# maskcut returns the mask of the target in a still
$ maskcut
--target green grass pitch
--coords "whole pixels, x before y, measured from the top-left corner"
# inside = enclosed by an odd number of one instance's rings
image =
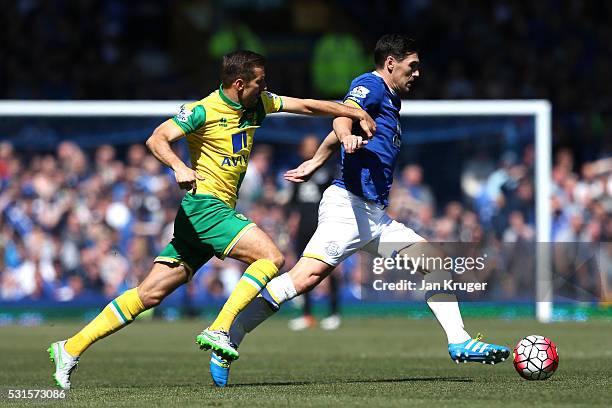
[[[66,400],[60,402],[7,400],[8,389],[52,389],[52,367],[45,350],[51,341],[65,338],[79,328],[81,323],[50,323],[34,328],[9,326],[0,328],[0,353],[2,357],[0,406],[80,406],[90,407],[113,406],[215,406],[219,407],[322,406],[348,406],[505,407],[609,406],[611,397],[612,351],[612,324],[609,320],[541,325],[532,320],[466,319],[466,324],[473,333],[483,331],[486,340],[512,346],[523,335],[540,334],[552,338],[559,346],[560,368],[550,380],[529,382],[517,376],[510,360],[495,366],[476,364],[453,364],[449,358],[442,331],[432,319],[415,320],[396,318],[347,318],[340,330],[328,332],[317,329],[304,332],[289,332],[284,319],[278,318],[268,322],[247,338],[240,350],[241,358],[232,367],[231,386],[221,389],[212,387],[208,371],[209,354],[198,349],[193,340],[205,323],[196,320],[175,322],[138,322],[93,346],[83,357],[78,371],[73,376],[73,389]]]

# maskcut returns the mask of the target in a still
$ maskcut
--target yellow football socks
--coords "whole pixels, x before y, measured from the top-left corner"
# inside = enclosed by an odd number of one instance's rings
[[[274,276],[278,273],[278,269],[274,263],[266,259],[260,259],[251,264],[246,270],[236,286],[214,322],[209,327],[210,330],[220,330],[228,332],[235,318],[259,293]]]
[[[103,309],[104,310],[79,332],[68,340],[65,345],[66,352],[74,356],[79,356],[92,344],[98,340],[118,330],[128,324],[140,313],[145,309],[135,287],[125,292],[114,300]]]

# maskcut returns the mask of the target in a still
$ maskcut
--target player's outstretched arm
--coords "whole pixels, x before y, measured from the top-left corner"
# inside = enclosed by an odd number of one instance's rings
[[[287,171],[284,175],[285,180],[297,183],[308,181],[315,172],[338,150],[340,143],[333,130],[331,131],[324,140],[317,150],[315,154],[311,159],[304,161],[301,165],[294,169]]]
[[[195,186],[196,179],[203,179],[203,177],[194,170],[189,167],[175,154],[170,145],[170,143],[180,139],[185,136],[184,132],[177,126],[168,120],[157,127],[149,138],[147,139],[146,144],[149,149],[156,158],[165,165],[169,167],[174,171],[176,181],[181,189],[192,190]]]
[[[302,99],[282,96],[283,106],[282,110],[287,112],[306,115],[321,116],[346,117],[352,120],[358,120],[361,127],[368,137],[372,137],[376,129],[376,125],[374,121],[366,111],[340,103],[334,102],[310,99]]]

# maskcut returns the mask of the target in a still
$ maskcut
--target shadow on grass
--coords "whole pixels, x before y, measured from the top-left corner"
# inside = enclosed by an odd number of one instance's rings
[[[415,377],[411,378],[401,378],[379,379],[340,380],[328,381],[305,381],[283,382],[267,382],[247,383],[231,384],[226,387],[231,387],[268,386],[293,386],[314,385],[337,384],[347,384],[370,383],[391,383],[414,382],[473,382],[473,379],[468,378],[448,377]]]

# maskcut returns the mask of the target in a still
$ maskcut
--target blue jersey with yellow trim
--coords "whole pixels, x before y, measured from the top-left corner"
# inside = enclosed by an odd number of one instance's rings
[[[374,137],[362,148],[351,154],[346,154],[343,147],[341,151],[341,175],[334,180],[333,184],[345,189],[356,195],[387,207],[389,193],[393,180],[393,175],[401,145],[401,132],[400,117],[401,99],[385,83],[381,76],[373,72],[361,75],[352,81],[350,89],[344,100],[367,111],[375,121],[377,127]],[[353,128],[354,134],[360,134],[358,129]]]

